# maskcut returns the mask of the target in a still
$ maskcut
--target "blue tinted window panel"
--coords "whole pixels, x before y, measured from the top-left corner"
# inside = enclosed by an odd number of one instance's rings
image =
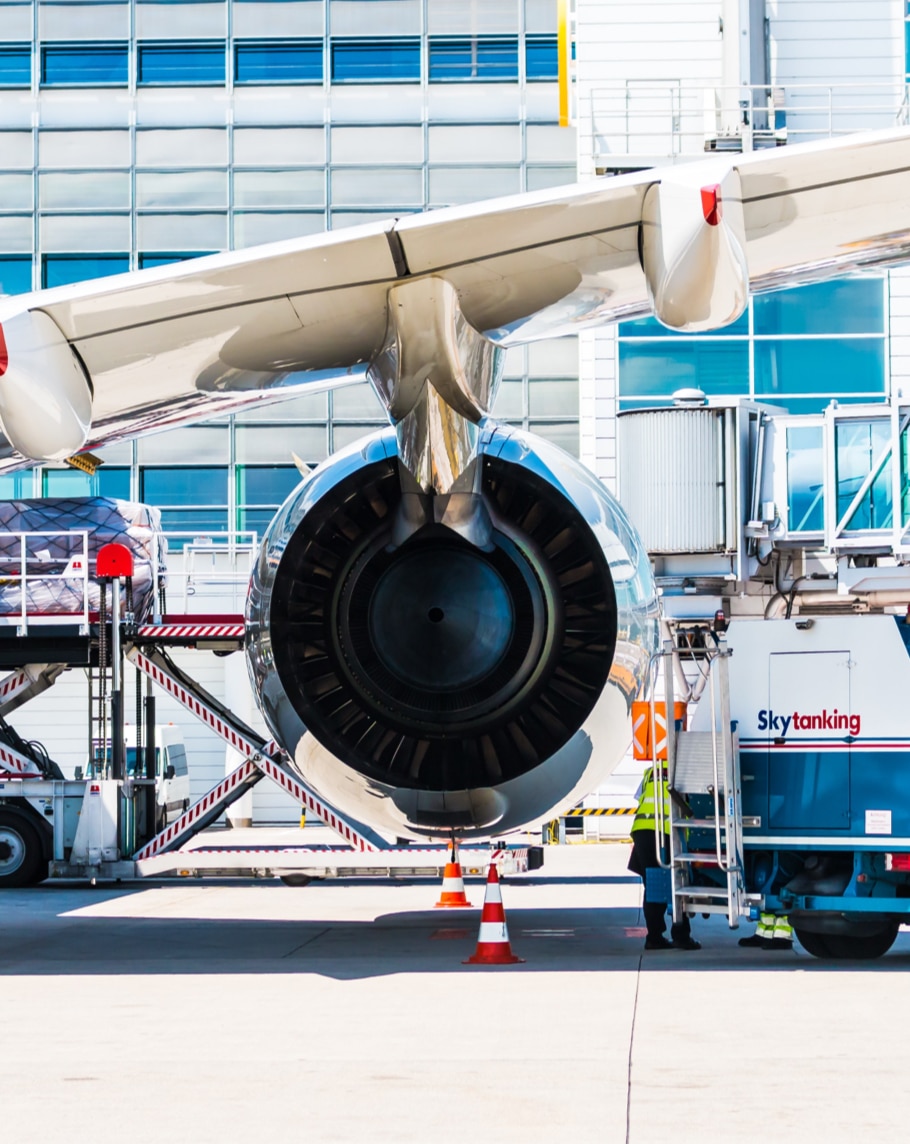
[[[130,469],[125,467],[108,468],[103,465],[95,474],[91,475],[70,469],[64,470],[46,470],[43,475],[43,495],[52,497],[101,496],[125,500],[130,499]]]
[[[786,431],[787,457],[788,532],[822,531],[824,524],[824,459],[823,426],[789,426]]]
[[[296,83],[321,83],[323,76],[323,53],[321,40],[293,42],[262,42],[258,41],[238,42],[235,47],[235,82],[239,84]]]
[[[837,491],[836,508],[838,521],[843,520],[857,495],[864,486],[874,466],[890,443],[890,422],[880,419],[869,421],[839,422],[836,431],[836,473]],[[892,492],[891,463],[890,458],[865,493],[844,526],[847,533],[860,530],[891,528],[892,522]]]
[[[150,466],[143,469],[141,476],[141,495],[143,501],[158,506],[191,506],[226,505],[228,498],[228,470],[226,466],[180,467],[173,466],[163,467]]]
[[[732,340],[727,342],[668,341],[651,343],[619,342],[619,378],[620,394],[624,397],[671,395],[678,389],[696,386],[708,394],[749,394],[749,360],[748,343]]]
[[[841,279],[755,296],[753,301],[755,335],[776,335],[874,333],[884,333],[884,292],[882,279]]]
[[[682,334],[678,331],[664,325],[654,317],[646,317],[619,323],[619,338],[632,337],[639,338],[643,337],[688,338],[704,337],[704,334]],[[730,325],[710,331],[710,337],[727,336],[747,336],[749,332],[748,311]]]
[[[431,40],[429,46],[429,78],[431,82],[454,82],[475,80],[485,82],[498,80],[513,81],[518,78],[518,42],[516,37],[488,38],[476,38]]]
[[[31,258],[0,258],[0,294],[8,295],[24,293],[32,290],[32,263]]]
[[[0,45],[0,87],[28,87],[31,83],[31,47],[27,44],[21,45]]]
[[[151,85],[220,84],[225,82],[225,48],[222,42],[206,43],[156,44],[145,43],[138,46],[138,62],[137,83]]]
[[[841,394],[883,394],[885,386],[884,339],[837,339],[778,340],[756,341],[754,348],[755,396],[796,397],[811,394],[837,396]]]
[[[128,44],[101,44],[79,43],[75,44],[50,44],[42,47],[41,66],[41,82],[43,86],[114,85],[126,85],[128,81]]]
[[[257,506],[280,506],[287,497],[300,483],[302,478],[296,466],[246,466],[238,470],[238,500],[242,505]]]
[[[187,260],[205,256],[210,253],[216,252],[185,252],[181,253],[161,252],[151,252],[147,253],[140,253],[138,257],[138,265],[140,269],[150,269],[177,263]]]
[[[114,255],[81,256],[49,255],[44,257],[42,269],[42,286],[46,288],[62,286],[97,278],[128,272],[130,268],[128,254]]]
[[[406,39],[336,40],[331,44],[332,80],[342,82],[391,82],[398,81],[417,82],[420,78],[420,40],[416,38]]]
[[[31,498],[33,485],[33,476],[31,471],[26,471],[0,476],[0,500]]]
[[[558,45],[556,36],[528,36],[526,40],[526,76],[529,81],[554,81],[558,79]]]

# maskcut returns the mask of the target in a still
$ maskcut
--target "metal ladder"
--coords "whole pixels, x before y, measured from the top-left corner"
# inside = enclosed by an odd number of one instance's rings
[[[664,854],[658,846],[660,864],[669,871],[674,922],[680,922],[686,913],[726,914],[731,929],[738,927],[741,915],[749,910],[745,902],[739,745],[730,718],[728,661],[731,653],[722,635],[708,661],[708,680],[700,702],[710,704],[710,731],[678,731],[672,716],[667,718],[667,776],[671,794],[669,825],[665,821],[663,799],[656,800],[658,838],[669,837]],[[677,654],[673,641],[666,641],[662,655],[666,711],[673,713],[673,657]],[[698,876],[699,868],[713,868],[720,872],[723,884]],[[695,818],[689,808],[689,800],[696,800],[706,815]]]

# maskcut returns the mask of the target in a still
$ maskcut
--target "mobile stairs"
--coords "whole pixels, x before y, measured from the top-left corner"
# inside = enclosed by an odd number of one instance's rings
[[[668,639],[655,659],[657,687],[662,679],[665,704],[651,703],[652,737],[657,764],[665,760],[670,794],[668,823],[662,799],[655,799],[660,870],[654,871],[648,886],[651,896],[671,901],[674,922],[680,922],[685,914],[725,914],[731,928],[737,928],[741,917],[753,914],[757,900],[745,893],[739,743],[730,715],[728,662],[731,652],[721,634],[714,649],[707,651],[697,693],[697,702],[710,705],[709,731],[684,730],[685,721],[674,717],[660,719],[660,708],[678,715],[679,705],[674,703],[674,675],[683,678],[675,642]]]

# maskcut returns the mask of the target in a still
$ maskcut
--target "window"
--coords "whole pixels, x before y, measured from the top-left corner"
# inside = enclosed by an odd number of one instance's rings
[[[884,418],[864,421],[838,421],[835,430],[835,454],[837,490],[836,507],[838,523],[844,519],[855,499],[890,442],[892,425]],[[863,495],[852,514],[844,525],[845,533],[860,530],[891,528],[892,523],[892,458],[889,457]]]
[[[46,497],[69,497],[100,496],[126,500],[130,500],[130,469],[126,467],[112,467],[102,466],[92,475],[73,469],[48,469],[43,472],[42,487],[42,495]]]
[[[43,257],[42,274],[42,286],[46,288],[62,286],[95,278],[129,272],[129,254],[73,255],[47,255]]]
[[[243,466],[237,468],[237,500],[239,507],[239,528],[243,531],[255,531],[260,537],[265,532],[280,505],[301,482],[301,475],[295,466]]]
[[[762,339],[755,342],[754,391],[760,398],[766,395],[786,402],[786,396],[820,395],[822,407],[829,397],[844,394],[883,394],[885,385],[884,356],[884,342],[882,338],[807,338],[803,339]]]
[[[31,48],[29,44],[0,45],[0,87],[31,86]]]
[[[788,519],[788,532],[822,531],[824,524],[824,450],[822,425],[806,426],[788,426],[786,430]]]
[[[557,36],[527,36],[526,41],[526,76],[529,81],[554,81],[558,79],[558,59]]]
[[[332,81],[345,82],[375,82],[404,81],[417,82],[420,78],[420,42],[419,38],[385,39],[378,38],[369,40],[345,39],[333,40],[331,48]]]
[[[323,54],[321,40],[305,41],[240,41],[235,44],[235,82],[239,84],[286,83],[321,83],[323,76]]]
[[[184,210],[201,208],[222,207],[227,205],[227,180],[225,171],[196,171],[142,172],[136,173],[136,205],[141,209],[175,208]]]
[[[755,335],[882,334],[884,330],[884,293],[882,280],[877,278],[857,278],[836,280],[756,295],[753,301]]]
[[[126,85],[128,81],[128,46],[124,44],[111,44],[74,43],[70,44],[48,44],[42,47],[41,66],[41,83],[45,86],[101,85]]]
[[[518,37],[473,37],[453,39],[431,39],[429,45],[429,82],[444,82],[474,80],[514,80],[518,78]]]
[[[33,474],[30,470],[0,476],[0,499],[5,500],[30,498],[33,493]]]
[[[156,467],[148,466],[141,469],[140,492],[141,501],[162,509],[162,525],[165,531],[187,532],[194,535],[226,532],[228,525],[227,500],[228,466],[178,466]],[[169,543],[172,548],[181,549],[189,537],[171,539]]]
[[[169,253],[165,252],[143,252],[138,255],[138,269],[150,269],[180,262],[186,260],[194,259],[203,256],[207,253],[216,253],[212,252]]]
[[[627,396],[669,396],[679,388],[698,387],[708,394],[749,394],[749,349],[747,341],[673,341],[664,339],[650,343],[619,342],[619,361],[622,395]]]
[[[137,83],[144,84],[182,85],[189,84],[220,84],[225,82],[225,48],[222,42],[193,42],[176,44],[140,43],[138,47]]]
[[[32,290],[32,261],[30,257],[21,257],[0,258],[0,294],[7,295],[24,293]]]

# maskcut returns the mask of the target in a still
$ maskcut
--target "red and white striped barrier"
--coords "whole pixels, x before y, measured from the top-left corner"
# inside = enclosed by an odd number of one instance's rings
[[[0,680],[0,707],[12,699],[28,687],[32,685],[33,681],[26,669],[20,669]]]
[[[242,734],[220,717],[215,710],[197,698],[165,670],[160,667],[148,656],[137,648],[133,647],[127,651],[126,656],[131,662],[217,734],[231,747],[243,754],[252,755],[259,754],[263,749],[262,741],[251,733],[249,736]]]
[[[250,756],[248,762],[263,775],[268,777],[297,800],[356,849],[363,851],[380,850],[382,840],[369,838],[308,790],[306,786],[280,762],[281,749],[274,740],[264,743],[254,732],[244,733],[229,724],[210,706],[192,694],[176,679],[144,653],[134,647],[127,652],[127,658],[233,748],[242,754]],[[223,787],[223,782],[147,845],[153,846],[217,791]],[[155,853],[171,844],[177,835],[186,831],[195,820],[191,819],[150,853]],[[224,797],[235,788],[229,786],[219,797]],[[148,856],[142,851],[137,857]]]
[[[5,744],[0,743],[0,778],[10,778],[43,777],[42,772],[34,762]]]
[[[193,638],[200,639],[222,638],[243,639],[245,632],[245,625],[241,623],[202,624],[161,624],[141,625],[138,630],[138,636],[145,639],[155,639],[160,640]]]
[[[258,772],[258,768],[252,759],[247,759],[228,775],[197,802],[149,842],[134,856],[136,860],[149,858],[166,850],[183,835],[192,832],[191,828],[236,790],[238,786],[248,783]]]
[[[315,795],[276,759],[264,755],[256,764],[263,773],[319,818],[354,848],[362,852],[371,851],[379,851],[379,847],[341,817]]]

